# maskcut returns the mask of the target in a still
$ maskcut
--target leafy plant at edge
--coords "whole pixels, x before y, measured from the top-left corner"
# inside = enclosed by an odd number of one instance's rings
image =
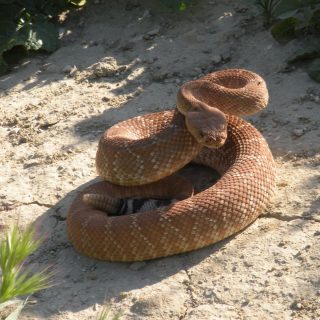
[[[256,5],[260,7],[266,20],[266,23],[269,27],[275,17],[275,12],[278,5],[280,4],[281,0],[259,0],[255,1]]]
[[[41,240],[34,240],[34,230],[33,226],[29,226],[26,230],[22,231],[15,225],[6,235],[0,244],[0,263],[1,273],[0,296],[0,310],[12,304],[18,304],[18,307],[5,320],[13,320],[18,319],[18,317],[27,300],[21,301],[14,298],[27,295],[42,290],[51,286],[52,273],[45,269],[32,275],[30,271],[22,271],[23,264],[26,258],[37,250],[41,244]]]
[[[193,0],[161,0],[162,3],[166,6],[170,8],[177,9],[180,11],[183,11],[187,9],[190,5],[192,1]]]
[[[85,0],[47,0],[43,1],[39,0],[0,0],[0,75],[7,71],[8,65],[4,58],[4,53],[17,46],[21,46],[28,50],[37,50],[41,49],[51,53],[58,48],[59,44],[57,23],[55,23],[57,18],[60,13],[67,9],[68,5],[81,6],[85,5]]]
[[[295,54],[288,59],[288,63],[295,63],[303,61],[309,62],[308,73],[313,80],[320,82],[320,12],[320,0],[256,0],[255,4],[261,8],[266,20],[267,25],[272,25],[271,30],[272,35],[279,43],[285,43],[295,38],[302,39],[300,42],[301,46]]]

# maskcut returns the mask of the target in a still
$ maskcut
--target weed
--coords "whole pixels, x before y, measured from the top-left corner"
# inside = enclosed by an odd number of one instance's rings
[[[29,295],[33,293],[52,286],[51,282],[52,274],[46,269],[33,274],[29,271],[24,271],[22,270],[25,259],[37,250],[41,244],[41,240],[34,240],[34,227],[30,226],[23,231],[22,231],[15,225],[9,230],[0,244],[0,262],[1,274],[0,297],[0,309],[10,303],[15,298],[21,296]],[[26,301],[24,303],[20,303],[18,308],[13,312],[19,315]]]
[[[22,48],[26,51],[31,50],[44,50],[48,52],[53,52],[59,47],[59,36],[57,22],[60,13],[67,9],[70,4],[74,6],[83,6],[86,0],[61,0],[57,1],[53,0],[40,1],[36,0],[0,0],[0,75],[6,72],[8,68],[7,60],[9,57],[3,54],[14,48]],[[24,51],[18,50],[19,56]]]
[[[271,27],[271,34],[279,43],[287,43],[293,39],[297,39],[300,47],[294,55],[287,60],[289,64],[301,62],[309,64],[308,71],[309,76],[315,81],[320,82],[320,44],[319,40],[320,26],[320,0],[255,0],[255,4],[261,8],[266,20],[267,25]]]
[[[119,312],[111,318],[110,315],[110,307],[111,306],[105,305],[98,314],[96,320],[120,320],[122,314],[123,313]]]
[[[278,6],[281,2],[281,0],[257,0],[256,3],[256,5],[260,7],[262,9],[262,13],[264,16],[266,20],[266,24],[267,26],[271,26],[272,23],[275,18],[275,13]]]

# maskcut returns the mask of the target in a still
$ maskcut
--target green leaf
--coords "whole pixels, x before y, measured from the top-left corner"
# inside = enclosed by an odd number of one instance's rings
[[[312,79],[317,82],[320,82],[320,59],[315,59],[310,65],[308,69],[308,74],[310,77]]]
[[[24,45],[26,40],[26,36],[22,33],[18,32],[16,27],[14,23],[10,21],[0,21],[0,75],[5,73],[7,71],[8,67],[7,63],[6,62],[3,57],[3,53],[11,49],[15,46],[20,45]]]
[[[275,23],[271,29],[271,32],[273,36],[277,41],[282,42],[287,42],[291,40],[295,37],[296,33],[296,28],[300,25],[300,21],[293,17],[291,17],[284,20]]]
[[[300,49],[294,53],[295,54],[288,59],[288,63],[294,63],[302,61],[311,60],[316,58],[320,58],[320,43],[314,42],[311,42],[307,43],[302,43],[302,45]]]
[[[51,286],[50,281],[52,273],[47,272],[47,269],[32,275],[27,271],[25,272],[21,272],[21,267],[25,258],[34,252],[39,246],[41,241],[34,239],[34,228],[31,226],[21,232],[18,227],[14,226],[6,235],[4,239],[0,243],[0,263],[2,274],[1,273],[0,299],[0,303],[11,299],[17,296],[28,294],[38,291]]]
[[[166,6],[170,8],[182,11],[186,10],[187,7],[191,4],[192,0],[183,0],[185,1],[177,0],[161,0],[162,3]]]
[[[314,28],[316,31],[320,32],[320,9],[314,11],[309,23],[310,23],[310,26]]]
[[[12,21],[17,20],[21,11],[22,13],[23,8],[22,7],[15,4],[0,4],[0,21],[5,21],[3,20]]]
[[[278,17],[286,12],[294,11],[305,7],[315,6],[316,4],[320,3],[320,0],[282,0],[278,6],[277,7],[274,13],[275,16]]]
[[[181,2],[179,8],[180,11],[185,11],[187,8],[187,6],[185,2]]]
[[[8,50],[12,48],[14,44],[13,44],[16,32],[16,27],[14,23],[10,21],[0,21],[0,53],[1,53],[6,50]]]
[[[28,49],[38,50],[40,48],[48,52],[52,52],[56,50],[59,46],[59,35],[57,26],[50,22],[44,21],[35,21],[29,28],[29,36],[26,45]]]

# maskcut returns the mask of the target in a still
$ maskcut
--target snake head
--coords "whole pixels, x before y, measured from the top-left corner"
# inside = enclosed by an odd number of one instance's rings
[[[218,148],[222,146],[225,142],[227,137],[227,121],[225,116],[222,112],[215,108],[209,107],[199,107],[199,106],[191,110],[185,115],[186,125],[189,131],[200,144],[209,148]]]

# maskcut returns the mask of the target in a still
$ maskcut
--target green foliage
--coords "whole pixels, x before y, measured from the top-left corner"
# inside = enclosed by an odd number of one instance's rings
[[[308,69],[308,75],[314,80],[318,82],[320,82],[320,59],[315,59],[310,65]]]
[[[265,17],[267,25],[272,25],[271,29],[271,33],[276,40],[281,43],[285,43],[295,38],[300,40],[302,49],[299,49],[295,55],[288,60],[289,63],[294,63],[304,61],[311,62],[308,73],[310,77],[316,81],[320,82],[319,75],[319,63],[316,59],[313,63],[313,59],[320,58],[320,0],[259,0],[254,2],[262,9],[262,12]]]
[[[186,10],[188,6],[192,3],[192,0],[161,0],[162,3],[166,6],[170,8],[182,11]]]
[[[255,2],[257,6],[259,6],[262,11],[264,15],[266,20],[266,24],[269,25],[271,24],[274,18],[276,10],[281,1],[282,0],[256,0]]]
[[[81,6],[85,4],[85,0],[4,0],[0,0],[0,75],[7,71],[8,66],[3,56],[4,52],[11,50],[14,46],[22,46],[27,50],[37,50],[41,49],[48,52],[52,52],[57,49],[59,44],[58,33],[58,28],[56,22],[58,15],[65,10],[66,10],[69,4],[77,6]]]
[[[23,263],[27,257],[36,251],[42,242],[34,239],[34,228],[30,225],[26,230],[22,231],[15,225],[6,235],[0,244],[0,262],[1,274],[0,297],[0,310],[10,304],[17,303],[13,299],[19,296],[29,295],[40,290],[47,288],[51,285],[50,282],[52,275],[47,269],[33,274],[29,271],[23,271],[22,269]],[[17,319],[25,303],[19,301],[18,306],[15,310],[7,319]]]

